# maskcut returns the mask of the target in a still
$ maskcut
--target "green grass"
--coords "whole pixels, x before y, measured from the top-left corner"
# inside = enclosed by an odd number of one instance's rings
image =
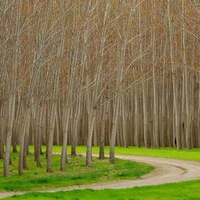
[[[176,148],[171,147],[156,149],[158,148],[148,148],[142,147],[138,148],[136,147],[131,146],[127,148],[123,147],[117,147],[115,148],[115,152],[116,154],[125,155],[147,156],[156,157],[169,158],[185,160],[196,161],[200,162],[200,149],[198,148],[194,148],[190,150],[185,149],[187,148],[182,148],[181,150],[177,150]],[[78,146],[77,148],[77,152],[80,153],[85,153],[86,151],[86,147],[84,146]],[[100,147],[96,146],[92,148],[92,153],[94,154],[98,154],[99,150],[99,148]],[[53,149],[54,152],[61,152],[61,147],[59,146],[54,146]],[[105,148],[105,153],[108,154],[109,154],[109,148],[107,145]],[[68,147],[68,152],[70,152],[70,147]],[[45,147],[43,147],[43,150],[45,150]]]
[[[131,146],[127,148],[123,147],[116,147],[115,149],[115,153],[121,155],[127,155],[146,156],[156,157],[167,158],[178,159],[185,160],[196,161],[200,162],[200,149],[198,148],[194,148],[190,150],[185,149],[187,148],[182,148],[181,150],[177,150],[177,149],[172,147],[162,148],[156,149],[158,148],[148,148],[142,147],[138,148],[136,147]],[[80,155],[81,154],[86,152],[86,147],[84,146],[77,146],[77,151]],[[92,149],[92,153],[94,154],[98,154],[99,152],[99,148],[98,146],[94,146]],[[53,152],[61,152],[61,146],[54,146],[53,148]],[[109,154],[109,148],[107,145],[105,148],[105,153],[108,154]],[[30,150],[33,151],[33,147],[31,145]],[[68,146],[68,152],[70,152],[70,146]],[[43,147],[43,151],[45,151],[45,147]]]
[[[200,186],[200,180],[196,180],[194,181],[190,181],[179,183],[167,184],[156,186],[135,187],[131,189],[109,190],[103,190],[97,191],[88,189],[84,190],[77,190],[64,192],[48,193],[40,193],[36,192],[23,195],[19,196],[15,195],[6,199],[36,199],[56,199],[79,200],[86,200],[91,199],[98,200],[102,199],[117,200],[157,200],[155,199],[164,200],[200,200],[200,196],[199,192]],[[125,147],[116,147],[115,152],[116,154],[127,155],[135,155],[159,157],[179,159],[187,160],[191,160],[200,162],[200,150],[198,149],[186,150],[188,149],[182,149],[178,151],[174,148],[168,148],[154,149],[156,148],[147,149],[143,147],[139,148],[135,147],[123,148]],[[129,174],[125,171],[117,173],[115,173],[114,177],[119,179],[128,178]],[[80,146],[76,148],[78,153],[85,152],[86,149],[85,146]],[[60,152],[62,148],[57,146],[52,148],[54,152]],[[72,178],[76,181],[85,177],[78,175]],[[98,153],[98,147],[93,147],[93,153]],[[104,152],[109,153],[109,147],[106,147]],[[123,167],[127,167],[130,164],[126,163]],[[118,166],[114,165],[115,170],[118,170]],[[107,168],[102,171],[107,171]],[[117,160],[118,163],[121,160]],[[1,178],[0,183],[1,185]]]
[[[47,193],[32,193],[21,196],[14,196],[6,199],[18,199],[22,200],[26,199],[33,200],[35,199],[40,200],[46,199],[51,200],[55,199],[76,200],[87,200],[91,199],[96,200],[103,200],[101,199],[110,200],[196,200],[200,199],[199,191],[200,185],[200,180],[195,180],[197,181],[193,181],[178,183],[168,184],[156,186],[135,187],[131,189],[111,190],[99,190],[95,191],[90,189],[80,190],[69,191],[65,192]]]
[[[29,170],[24,170],[24,176],[18,176],[17,166],[18,164],[18,154],[13,152],[12,156],[12,160],[13,164],[10,168],[11,172],[11,176],[7,178],[0,176],[0,192],[5,191],[36,191],[45,190],[53,188],[65,187],[74,185],[78,185],[89,184],[97,182],[103,182],[117,180],[138,179],[143,175],[153,170],[153,167],[148,165],[125,160],[117,159],[115,164],[110,164],[108,158],[102,161],[97,158],[93,158],[93,163],[92,167],[85,167],[85,159],[83,156],[71,157],[69,155],[69,164],[66,165],[67,170],[63,172],[59,170],[60,159],[60,155],[53,155],[53,173],[46,173],[46,162],[45,155],[42,155],[41,158],[42,167],[37,169],[34,159],[33,155],[29,156],[28,159]],[[3,160],[0,160],[0,171],[2,175]]]

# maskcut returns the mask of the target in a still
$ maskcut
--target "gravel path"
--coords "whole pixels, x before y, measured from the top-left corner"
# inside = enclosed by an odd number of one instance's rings
[[[186,181],[200,179],[200,162],[171,159],[161,158],[148,157],[136,156],[123,156],[119,155],[116,157],[123,159],[132,160],[134,161],[146,163],[155,166],[155,170],[148,174],[137,180],[131,180],[112,182],[100,183],[96,183],[88,185],[77,186],[73,186],[65,188],[59,188],[51,190],[45,191],[46,192],[67,191],[75,189],[84,189],[88,188],[97,190],[104,189],[114,189],[131,188],[137,186],[157,185],[160,184],[170,183]],[[3,192],[5,193],[0,193],[0,198],[11,196],[15,194],[25,194],[22,192]]]

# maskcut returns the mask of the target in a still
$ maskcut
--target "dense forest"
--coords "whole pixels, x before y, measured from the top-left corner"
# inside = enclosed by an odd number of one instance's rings
[[[65,171],[67,158],[66,146],[71,144],[71,154],[76,156],[76,145],[87,145],[86,160],[86,165],[91,166],[92,145],[100,145],[99,157],[104,158],[104,145],[110,146],[110,162],[115,162],[115,156],[114,149],[115,145],[127,146],[163,147],[174,146],[178,149],[185,147],[189,149],[200,146],[200,41],[200,2],[195,0],[70,0],[0,0],[0,158],[4,160],[4,176],[9,176],[10,152],[19,150],[19,174],[23,175],[23,169],[27,167],[26,159],[29,144],[34,145],[34,153],[37,166],[40,166],[41,145],[46,145],[47,172],[52,172],[52,145],[62,145],[60,169]],[[19,144],[21,149],[16,149]]]

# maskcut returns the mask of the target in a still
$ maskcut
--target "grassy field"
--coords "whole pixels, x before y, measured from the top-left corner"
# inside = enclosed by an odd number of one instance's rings
[[[190,150],[185,149],[187,148],[183,148],[180,150],[178,150],[175,148],[170,147],[157,149],[158,148],[148,148],[142,147],[138,148],[132,146],[127,148],[123,147],[116,147],[115,149],[115,153],[121,155],[128,155],[145,156],[158,157],[165,158],[169,158],[185,160],[196,161],[200,162],[200,149],[198,148],[194,148]],[[77,153],[80,154],[84,154],[86,151],[86,147],[84,146],[77,146]],[[99,152],[99,148],[98,146],[94,146],[92,149],[92,153],[94,154],[98,154]],[[53,146],[53,152],[61,152],[61,147],[59,146]],[[109,148],[107,145],[105,148],[105,153],[108,154],[109,154]],[[31,145],[30,147],[30,151],[33,151],[33,147]],[[70,146],[68,146],[68,150],[66,151],[70,152]],[[47,148],[43,147],[43,151],[45,151],[45,149]]]
[[[200,149],[198,148],[193,148],[192,150],[188,150],[185,148],[180,149],[182,150],[176,150],[178,149],[169,147],[167,148],[162,148],[158,149],[156,148],[152,148],[148,149],[144,147],[136,148],[138,147],[130,147],[126,148],[122,147],[117,147],[115,148],[115,152],[116,154],[125,155],[130,155],[147,156],[158,157],[167,158],[180,159],[185,160],[196,161],[200,162]],[[84,146],[80,146],[78,147],[77,148],[77,152],[81,153],[86,151],[86,147]],[[99,152],[99,147],[93,147],[92,151],[95,155],[96,154]],[[55,146],[53,151],[56,152],[61,152],[61,148],[57,146]],[[108,154],[109,154],[109,147],[105,147],[105,153]],[[70,150],[70,146],[68,150],[69,152]]]
[[[45,155],[42,155],[41,158],[42,167],[37,169],[34,159],[33,155],[29,156],[28,159],[29,170],[24,170],[24,176],[18,176],[17,166],[18,164],[18,157],[17,153],[12,153],[12,159],[13,165],[10,167],[11,171],[11,176],[5,179],[1,174],[0,179],[0,192],[5,191],[32,191],[45,190],[53,188],[65,187],[75,185],[80,185],[93,183],[98,182],[103,182],[117,180],[138,179],[143,175],[153,170],[153,167],[148,165],[130,161],[118,159],[116,160],[116,164],[110,164],[108,158],[102,161],[97,158],[93,158],[93,167],[85,167],[85,157],[81,156],[69,157],[69,164],[67,164],[67,171],[59,171],[59,165],[60,155],[53,155],[53,165],[54,173],[46,173],[46,162]],[[3,160],[0,160],[0,171],[2,175]]]
[[[21,196],[14,196],[6,199],[12,199],[12,200],[16,199],[23,200],[27,199],[32,200],[51,200],[55,199],[76,200],[103,200],[101,199],[110,200],[199,200],[200,198],[199,190],[200,186],[200,180],[196,181],[193,181],[178,183],[155,186],[136,187],[131,189],[111,190],[100,190],[95,191],[90,189],[80,190],[69,191],[65,192],[47,193],[32,193]]]
[[[191,181],[179,183],[160,185],[159,186],[137,187],[131,189],[113,190],[104,190],[96,191],[87,189],[79,191],[79,190],[63,192],[49,193],[39,193],[35,192],[20,196],[14,196],[6,199],[58,199],[81,200],[85,200],[92,199],[96,200],[103,199],[129,200],[138,199],[145,199],[149,200],[162,199],[172,199],[195,200],[200,199],[199,189],[200,187],[200,180],[194,180],[196,181]],[[172,148],[151,149],[131,147],[128,148],[118,147],[116,149],[116,154],[133,155],[138,155],[159,157],[172,158],[188,160],[200,161],[200,150],[196,149],[188,150],[184,149],[177,151],[176,149]],[[77,153],[85,152],[85,147],[81,146],[77,148]],[[99,159],[94,159],[94,169],[97,164],[101,169],[105,163],[102,165],[95,161]],[[60,152],[62,148],[58,147],[54,147],[53,152]],[[94,181],[86,180],[83,176],[83,182],[88,184]],[[98,147],[93,147],[93,153],[98,153]],[[104,152],[108,153],[110,148],[106,147]],[[124,178],[122,172],[116,174],[120,175],[120,178]],[[145,172],[152,169],[147,167],[145,170]],[[117,163],[121,162],[121,160],[117,160]],[[81,165],[84,166],[84,160]],[[110,165],[108,162],[106,168]],[[33,188],[30,190],[38,190]],[[57,155],[55,155],[54,160],[55,160]],[[2,180],[1,178],[0,183],[1,185]],[[122,166],[122,163],[118,164]],[[103,172],[99,172],[100,175]],[[34,184],[35,187],[38,184]],[[75,182],[77,183],[78,178]],[[119,174],[122,173],[122,175]],[[57,185],[54,186],[57,187]]]

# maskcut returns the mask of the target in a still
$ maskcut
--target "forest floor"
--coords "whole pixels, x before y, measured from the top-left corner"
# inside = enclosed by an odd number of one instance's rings
[[[192,161],[179,160],[175,159],[159,158],[139,156],[133,156],[117,155],[116,157],[123,159],[131,160],[135,161],[149,164],[153,166],[155,166],[155,170],[148,174],[137,180],[130,180],[101,183],[96,183],[88,185],[75,186],[71,186],[66,188],[59,188],[50,190],[42,191],[40,192],[46,192],[67,191],[77,189],[84,189],[88,188],[96,190],[107,189],[116,189],[131,188],[137,186],[146,186],[163,184],[168,183],[172,183],[193,180],[200,179],[200,162]],[[0,193],[0,198],[3,198],[14,195],[24,194],[27,192],[2,192],[4,193]]]

